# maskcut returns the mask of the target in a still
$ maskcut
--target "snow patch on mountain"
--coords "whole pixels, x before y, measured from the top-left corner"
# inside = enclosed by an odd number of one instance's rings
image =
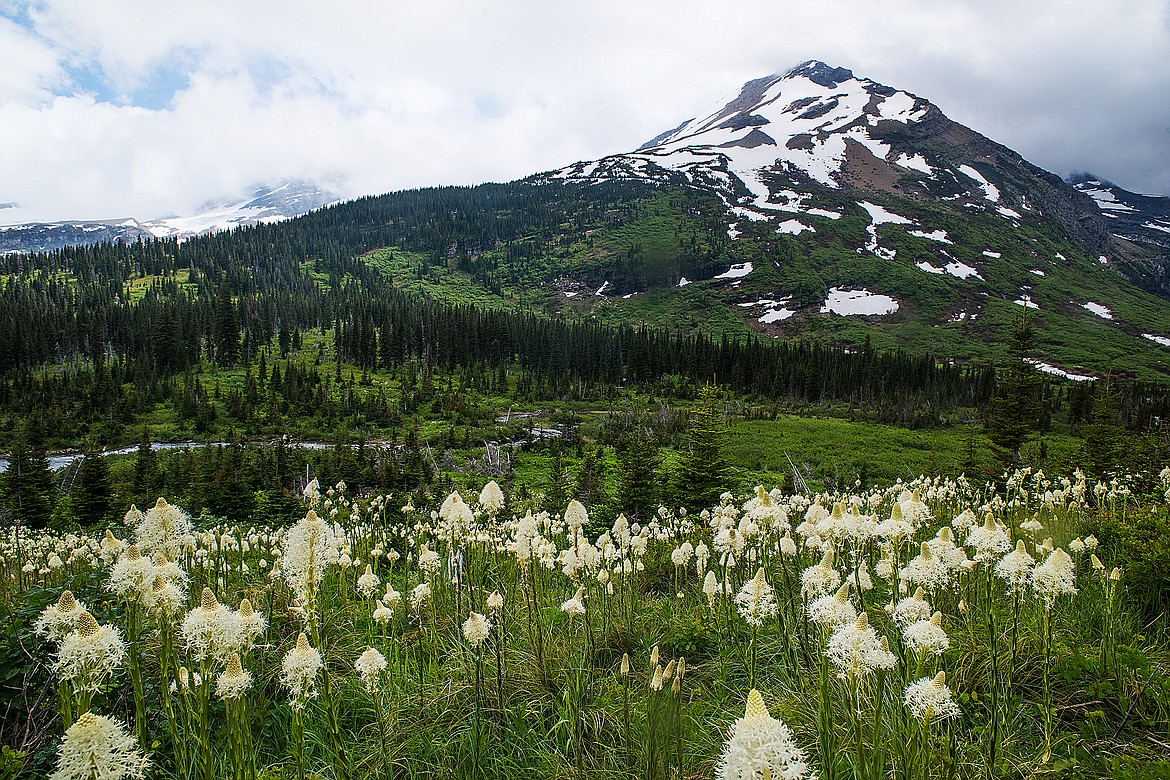
[[[870,316],[880,316],[895,313],[899,308],[899,303],[891,297],[871,292],[865,289],[855,290],[833,287],[820,308],[820,313],[831,313],[847,316],[857,315]]]

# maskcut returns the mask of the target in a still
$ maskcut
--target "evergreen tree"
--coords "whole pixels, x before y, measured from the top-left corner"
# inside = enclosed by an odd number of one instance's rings
[[[620,471],[620,480],[618,503],[621,510],[633,516],[646,517],[656,509],[660,499],[658,474],[661,462],[659,452],[653,440],[641,426],[636,424],[618,441],[617,454]]]
[[[596,449],[587,449],[577,475],[573,491],[574,497],[583,503],[592,511],[596,509],[608,507],[610,497],[606,489],[606,465],[604,451],[598,446]]]
[[[115,509],[112,494],[112,485],[109,467],[103,455],[95,450],[88,450],[85,455],[78,470],[73,490],[73,506],[76,519],[83,525],[89,527],[97,526],[111,520]]]
[[[13,441],[7,470],[0,478],[0,497],[7,508],[11,520],[31,528],[44,528],[51,518],[55,493],[55,486],[44,448],[40,425],[36,416],[28,419],[22,429],[18,430]]]
[[[543,495],[542,508],[550,513],[563,512],[569,500],[568,491],[568,477],[566,473],[562,450],[558,441],[555,446],[554,458],[546,488]]]
[[[135,501],[142,507],[148,507],[152,505],[161,486],[160,473],[158,467],[156,454],[152,446],[148,430],[144,425],[135,458],[131,486]]]
[[[1030,432],[1038,426],[1040,412],[1040,394],[1042,379],[1038,371],[1028,360],[1031,354],[1034,334],[1031,320],[1026,311],[1015,323],[1008,344],[1008,360],[997,373],[997,386],[988,421],[989,434],[992,441],[999,449],[999,455],[1006,464],[1012,466],[1020,464],[1020,448]]]
[[[219,285],[214,307],[215,313],[215,336],[216,360],[220,365],[231,366],[235,364],[239,358],[240,352],[240,327],[237,309],[232,300],[232,293],[228,283],[225,278]]]
[[[732,489],[731,475],[723,454],[724,421],[719,406],[720,390],[714,384],[705,384],[699,392],[699,406],[693,411],[687,434],[687,445],[682,454],[672,482],[675,499],[681,505],[693,510],[700,509],[714,504],[722,492]]]

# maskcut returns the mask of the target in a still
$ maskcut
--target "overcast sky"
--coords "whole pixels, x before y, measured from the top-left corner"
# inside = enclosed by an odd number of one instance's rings
[[[27,3],[0,0],[0,202],[20,205],[0,210],[0,220],[150,217],[191,213],[207,200],[239,193],[251,185],[295,177],[326,181],[346,197],[421,186],[509,180],[582,160],[627,150],[734,95],[743,82],[815,58],[930,99],[949,115],[1061,175],[1086,169],[1134,191],[1170,194],[1170,5],[1160,0],[955,0],[664,2],[633,0],[459,0],[336,2],[286,0],[61,0]]]

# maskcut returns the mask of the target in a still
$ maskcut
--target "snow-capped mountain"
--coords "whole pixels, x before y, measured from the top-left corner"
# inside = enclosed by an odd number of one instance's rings
[[[1138,194],[1126,190],[1113,183],[1087,173],[1072,176],[1069,181],[1077,189],[1093,198],[1109,221],[1109,228],[1115,236],[1134,242],[1170,249],[1170,197]]]
[[[861,333],[911,349],[933,342],[952,354],[968,354],[1003,337],[1003,324],[1029,311],[1043,346],[1041,370],[1084,380],[1112,361],[1170,346],[1170,310],[1148,291],[1170,298],[1169,199],[1139,197],[1094,178],[1074,186],[978,132],[951,120],[929,100],[817,61],[807,61],[786,72],[749,81],[731,98],[628,152],[580,162],[532,178],[539,183],[641,180],[666,188],[675,184],[712,195],[723,207],[729,242],[699,271],[665,283],[688,288],[681,296],[707,307],[720,300],[751,328],[778,338],[805,335],[855,342]],[[610,285],[624,302],[593,304],[633,308],[642,289]],[[596,274],[581,281],[598,286],[603,280]]]
[[[635,151],[572,165],[545,176],[561,180],[638,179],[684,183],[718,193],[736,219],[779,221],[788,233],[813,227],[806,217],[838,219],[842,211],[824,203],[858,203],[850,194],[879,192],[902,197],[947,201],[957,208],[993,214],[1009,226],[1030,215],[1043,214],[1058,220],[1073,238],[1099,252],[1109,248],[1109,232],[1099,209],[1056,176],[1026,162],[1020,155],[953,121],[926,99],[852,75],[852,71],[809,60],[786,72],[747,82],[734,99],[651,140]]]
[[[192,216],[172,216],[144,221],[133,218],[95,221],[76,221],[49,223],[29,223],[0,227],[0,252],[25,252],[50,251],[68,246],[88,245],[106,242],[148,240],[152,238],[188,238],[199,235],[269,222],[276,222],[298,216],[336,201],[338,196],[311,182],[296,180],[274,185],[257,186],[248,196],[206,203]]]

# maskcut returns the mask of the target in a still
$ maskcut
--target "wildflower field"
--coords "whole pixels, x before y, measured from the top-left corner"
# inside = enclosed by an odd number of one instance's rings
[[[805,496],[758,489],[695,513],[663,508],[647,518],[595,518],[576,500],[555,515],[509,500],[494,482],[428,507],[309,484],[304,518],[290,528],[194,527],[187,513],[161,499],[145,513],[131,507],[123,526],[90,536],[8,529],[0,543],[0,609],[4,638],[0,777],[239,779],[274,778],[853,778],[1170,777],[1170,673],[1164,603],[1135,594],[1127,551],[1142,548],[1142,527],[1166,536],[1167,500],[1130,495],[1126,485],[1022,470],[995,486],[929,477],[866,491]]]

